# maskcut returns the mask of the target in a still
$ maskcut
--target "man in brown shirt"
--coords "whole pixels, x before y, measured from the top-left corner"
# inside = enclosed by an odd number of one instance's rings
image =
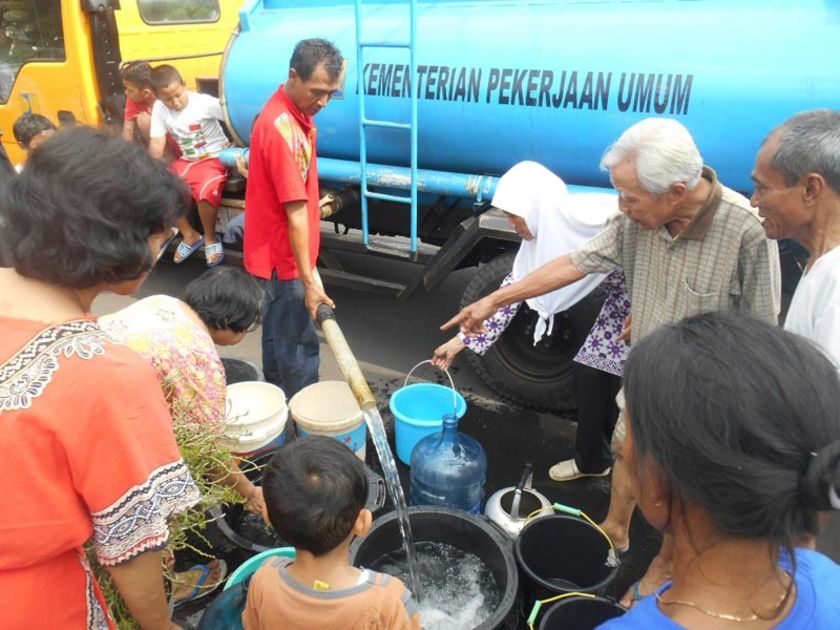
[[[602,232],[575,251],[555,259],[519,281],[505,287],[468,306],[441,328],[445,329],[459,323],[463,332],[474,334],[482,331],[482,322],[503,306],[557,289],[592,273],[624,269],[632,312],[631,337],[636,342],[660,325],[676,323],[684,317],[708,311],[736,310],[775,324],[780,308],[781,281],[776,243],[766,239],[762,225],[746,198],[719,184],[713,169],[704,166],[702,158],[688,131],[675,120],[650,118],[631,126],[607,151],[601,163],[619,195],[620,215],[612,218]],[[613,475],[609,513],[602,525],[620,550],[629,546],[629,525],[635,505],[629,474],[621,457],[622,422],[617,423],[614,444],[617,454]],[[668,566],[655,561],[650,573]],[[661,555],[668,556],[667,542]]]

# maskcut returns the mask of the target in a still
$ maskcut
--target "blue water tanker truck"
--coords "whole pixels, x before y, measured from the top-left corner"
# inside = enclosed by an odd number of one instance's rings
[[[316,118],[322,194],[333,194],[335,213],[324,223],[321,274],[333,282],[390,291],[402,298],[421,288],[429,291],[456,268],[478,267],[463,296],[465,304],[495,289],[509,270],[519,242],[490,201],[498,176],[522,159],[540,162],[565,179],[571,192],[610,189],[609,177],[597,166],[605,149],[630,125],[648,116],[674,117],[691,131],[706,161],[729,187],[750,194],[753,157],[768,131],[794,113],[818,107],[840,108],[840,66],[834,62],[840,36],[840,2],[809,0],[600,0],[463,0],[433,1],[347,0],[249,0],[240,11],[240,23],[224,55],[219,87],[230,132],[238,144],[247,147],[253,118],[287,75],[293,45],[305,37],[324,37],[334,42],[347,60],[341,91]],[[482,378],[503,396],[552,410],[573,406],[569,364],[589,330],[602,298],[596,293],[557,317],[552,336],[532,346],[533,313],[523,310],[499,342],[483,357],[466,353]],[[405,285],[345,272],[333,252],[343,250],[362,251],[385,260],[404,259],[417,263],[415,278]]]

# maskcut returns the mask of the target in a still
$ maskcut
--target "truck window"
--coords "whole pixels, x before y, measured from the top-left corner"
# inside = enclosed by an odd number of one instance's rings
[[[191,22],[216,22],[220,16],[219,0],[137,0],[140,16],[148,24],[178,23]]]
[[[63,61],[65,56],[60,3],[53,0],[10,0],[0,2],[0,103],[6,104],[20,68],[29,61]]]

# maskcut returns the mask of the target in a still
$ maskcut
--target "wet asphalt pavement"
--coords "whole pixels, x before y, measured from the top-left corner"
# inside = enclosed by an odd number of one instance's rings
[[[574,414],[562,416],[534,412],[502,401],[480,381],[462,356],[457,358],[451,371],[457,387],[468,401],[468,410],[459,428],[478,440],[487,451],[488,465],[485,499],[498,489],[516,484],[527,461],[534,466],[534,487],[549,499],[582,509],[597,523],[605,517],[609,499],[609,478],[585,479],[560,484],[548,479],[547,470],[553,463],[572,456],[575,429]],[[388,297],[327,285],[327,292],[336,301],[338,321],[378,400],[386,426],[392,434],[393,419],[388,409],[388,400],[392,392],[402,386],[405,376],[414,364],[429,357],[433,349],[450,336],[437,330],[438,325],[457,311],[463,289],[473,271],[465,270],[451,275],[443,285],[430,293],[420,291],[405,302]],[[631,549],[624,557],[619,573],[605,593],[617,599],[641,575],[658,549],[660,537],[636,512],[631,529]],[[204,270],[203,260],[190,260],[183,264],[162,263],[143,287],[138,298],[161,292],[182,298],[184,286]],[[231,571],[249,555],[228,541],[211,526],[208,535],[216,554],[227,559]],[[260,363],[259,332],[255,332],[240,345],[222,350],[221,355]],[[187,628],[195,628],[204,609],[213,598],[209,597],[182,608],[175,618]],[[331,353],[322,340],[321,380],[341,378]],[[129,299],[106,295],[94,304],[94,312],[101,314],[115,310],[127,304]],[[405,281],[414,270],[410,265],[390,262],[386,264],[389,281]],[[840,556],[840,536],[836,530],[826,538],[822,547],[836,559]],[[383,263],[350,258],[357,270],[373,273],[381,272]],[[444,374],[425,368],[418,373],[419,378],[444,383]],[[373,447],[369,442],[367,462],[375,470],[379,469]],[[404,488],[408,489],[408,467],[398,463]],[[178,569],[189,567],[197,558],[185,557],[179,561]],[[559,540],[558,546],[575,542]]]

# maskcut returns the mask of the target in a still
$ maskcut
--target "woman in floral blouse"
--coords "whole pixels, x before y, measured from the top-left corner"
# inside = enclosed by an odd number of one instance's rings
[[[574,360],[573,371],[578,407],[578,426],[575,458],[553,465],[548,473],[553,480],[564,481],[586,476],[601,476],[609,473],[611,460],[609,441],[617,416],[615,397],[620,387],[620,378],[628,346],[622,335],[624,322],[629,313],[630,304],[624,290],[624,276],[620,270],[606,276],[599,274],[589,276],[567,287],[527,301],[528,306],[539,316],[534,342],[551,332],[553,315],[570,308],[599,285],[608,295],[590,333]],[[569,194],[561,179],[543,167],[533,162],[524,162],[517,165],[500,178],[493,201],[494,206],[504,211],[512,227],[523,240],[510,273],[504,278],[501,287],[514,282],[554,258],[572,250],[599,232],[609,217],[618,211],[614,195],[593,193]],[[500,309],[484,323],[485,332],[475,335],[459,334],[437,348],[432,360],[439,367],[447,367],[464,347],[482,356],[503,333],[521,307],[521,302]]]

